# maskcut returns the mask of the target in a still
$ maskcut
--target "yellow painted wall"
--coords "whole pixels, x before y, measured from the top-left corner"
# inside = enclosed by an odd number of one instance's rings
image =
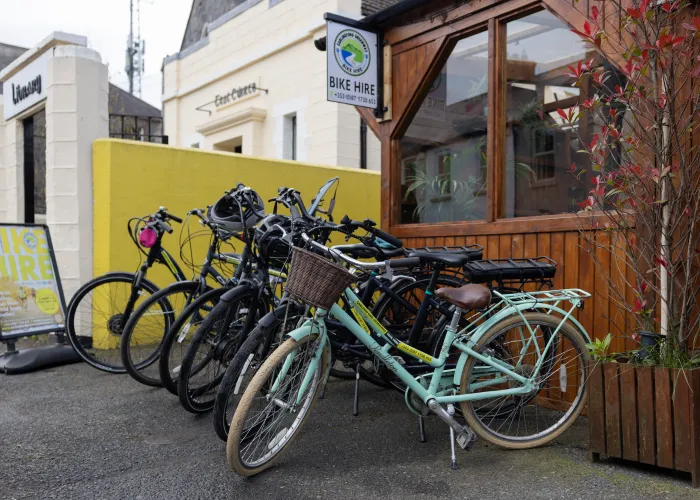
[[[162,204],[172,213],[183,218],[188,210],[213,204],[227,190],[242,182],[256,190],[265,201],[274,197],[279,186],[292,187],[300,191],[307,206],[322,184],[331,177],[339,176],[340,180],[334,213],[337,222],[346,214],[355,219],[370,218],[376,221],[380,220],[380,173],[349,168],[318,166],[289,161],[262,159],[227,153],[205,151],[112,139],[102,139],[95,142],[93,155],[94,207],[94,276],[110,271],[137,271],[140,255],[126,232],[128,218],[154,213]],[[163,237],[163,245],[179,260],[180,225],[173,223],[174,232]],[[161,266],[155,266],[148,277],[161,286],[173,281],[170,273]],[[208,240],[201,238],[196,246],[194,258],[196,263],[202,262]],[[203,229],[192,221],[192,232]],[[272,212],[272,203],[265,206],[268,212]]]

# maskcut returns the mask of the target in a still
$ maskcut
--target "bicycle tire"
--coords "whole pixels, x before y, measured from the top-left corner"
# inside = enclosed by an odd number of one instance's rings
[[[103,350],[95,347],[92,334],[96,323],[91,325],[90,335],[80,335],[76,326],[76,315],[81,316],[88,313],[92,315],[94,308],[90,307],[85,313],[79,311],[80,306],[84,301],[89,293],[101,286],[112,283],[120,283],[133,285],[135,273],[118,272],[120,273],[109,273],[92,279],[79,288],[70,301],[66,316],[66,334],[74,350],[86,363],[99,370],[110,373],[119,374],[127,372],[122,362],[119,349],[120,333],[115,330],[115,321],[119,319],[119,315],[123,313],[123,309],[109,314],[109,318],[103,319],[105,324],[99,324],[99,328],[104,328],[111,337],[116,337],[117,346],[106,349],[104,351],[111,351],[116,362],[104,361],[94,352]],[[139,297],[143,297],[143,292],[152,295],[158,291],[159,287],[145,278],[141,280]]]
[[[270,355],[254,376],[243,395],[232,420],[226,450],[229,467],[240,475],[246,477],[255,475],[272,466],[298,435],[318,399],[320,391],[324,384],[324,376],[329,358],[328,349],[324,347],[318,364],[310,379],[308,391],[303,398],[303,405],[288,412],[296,415],[291,428],[284,428],[276,434],[270,431],[261,431],[261,439],[272,435],[272,440],[268,443],[263,443],[264,449],[269,449],[269,458],[259,464],[246,464],[240,455],[249,445],[242,449],[241,442],[248,437],[248,433],[253,431],[246,428],[248,422],[246,418],[256,402],[256,396],[275,375],[277,366],[284,365],[288,355],[294,352],[292,363],[287,371],[287,375],[291,375],[290,382],[280,382],[281,390],[275,393],[280,397],[269,398],[272,405],[287,410],[281,405],[294,406],[284,401],[289,394],[288,385],[304,378],[296,374],[305,373],[304,361],[310,361],[310,356],[301,357],[300,351],[307,346],[307,351],[315,351],[318,335],[310,335],[298,341],[290,337]],[[268,423],[275,424],[281,420],[278,409],[270,409],[278,414],[271,419],[266,418],[252,422],[252,428],[261,427]],[[294,360],[299,360],[298,364],[294,365]]]
[[[245,317],[245,324],[240,324],[235,307],[241,307],[243,298],[251,300],[258,310],[257,297],[259,292],[257,288],[243,285],[234,289],[235,294],[226,301],[221,301],[201,324],[188,347],[183,360],[178,381],[178,397],[183,408],[189,412],[197,414],[209,411],[213,408],[216,392],[228,364],[244,340],[248,332],[245,331],[253,320]],[[192,379],[206,369],[208,374],[213,370],[213,378],[207,378],[203,384]],[[204,355],[202,360],[196,359],[201,347]],[[237,328],[234,335],[231,328]],[[250,313],[250,303],[246,309]],[[218,328],[226,328],[219,332]],[[210,337],[213,331],[214,338]],[[237,326],[233,326],[235,320]],[[258,317],[253,324],[257,323]]]
[[[297,312],[291,316],[287,316],[287,327],[279,331],[285,320],[280,319],[269,325],[265,326],[258,324],[250,333],[233,358],[226,371],[217,392],[213,412],[214,429],[218,437],[226,442],[234,409],[233,403],[237,403],[231,399],[243,394],[249,382],[270,353],[282,343],[287,332],[295,328],[299,320],[303,315]],[[242,377],[250,377],[247,383]]]
[[[221,296],[231,288],[218,288],[208,291],[196,298],[176,319],[165,338],[159,360],[159,375],[163,386],[173,395],[178,396],[178,384],[179,373],[186,350],[189,343],[206,316],[198,320],[196,327],[192,332],[193,323],[188,323],[193,314],[200,311],[203,304],[212,303],[212,311]],[[179,336],[184,325],[189,329],[181,341]],[[183,347],[186,336],[190,338]]]
[[[135,380],[145,385],[158,388],[163,386],[159,372],[152,376],[146,370],[159,360],[164,340],[175,321],[181,314],[173,307],[183,299],[187,301],[199,289],[200,283],[196,281],[185,281],[174,283],[160,290],[145,301],[136,309],[130,317],[123,331],[120,346],[122,361],[127,373]],[[155,315],[151,312],[154,305],[162,311],[162,325],[155,324],[156,332],[143,332],[148,325],[144,324],[147,315],[149,320]],[[143,339],[145,335],[156,342],[143,347]],[[145,359],[136,360],[137,355]],[[156,316],[155,322],[160,322]]]
[[[501,431],[505,423],[501,424],[497,430],[492,429],[483,422],[490,415],[484,411],[485,406],[475,407],[481,400],[460,402],[462,413],[469,426],[481,437],[492,444],[509,449],[525,449],[537,447],[552,441],[567,429],[579,415],[585,403],[587,390],[586,377],[586,366],[590,356],[586,347],[586,342],[578,329],[568,322],[563,323],[558,331],[562,318],[539,312],[524,313],[529,325],[546,325],[558,335],[563,335],[571,342],[581,366],[576,378],[581,384],[578,389],[573,404],[552,427],[539,432],[539,424],[533,428],[538,431],[533,435],[521,436],[505,436]],[[523,319],[518,315],[503,320],[495,325],[478,340],[473,348],[475,350],[488,350],[488,346],[498,338],[507,334],[511,328],[524,324]],[[544,409],[548,398],[542,398],[541,402],[529,395],[522,398],[523,404],[519,405],[511,412],[514,417],[516,411],[521,414],[525,412],[534,407],[535,418],[546,415]],[[460,385],[460,394],[468,393],[471,379],[483,381],[483,374],[479,380],[472,372],[477,373],[477,359],[471,356],[465,365]],[[559,371],[559,383],[562,384],[561,368],[564,367],[564,386],[568,377],[569,368],[562,364],[558,370],[554,368],[555,362],[550,364],[548,373],[552,375]],[[540,381],[535,396],[539,395],[546,385],[551,392],[549,385]],[[491,422],[504,417],[496,412],[490,418]],[[521,362],[515,365],[522,370],[531,365]],[[525,423],[525,432],[530,433],[534,425]],[[552,408],[547,410],[558,412],[557,405],[549,403]],[[520,430],[521,415],[519,415],[516,433]],[[512,420],[506,429],[509,433],[512,428]],[[543,411],[538,413],[537,409],[543,403]],[[527,356],[521,349],[520,356]],[[506,397],[502,395],[497,401]],[[563,351],[560,359],[564,359]],[[561,347],[558,339],[557,346]]]

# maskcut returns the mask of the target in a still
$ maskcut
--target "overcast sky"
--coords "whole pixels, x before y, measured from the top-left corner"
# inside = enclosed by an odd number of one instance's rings
[[[110,82],[128,90],[128,81],[124,70],[126,45],[129,31],[129,0],[0,0],[0,42],[29,48],[34,46],[53,31],[62,31],[86,36],[90,47],[98,51],[109,66]],[[143,81],[143,99],[160,109],[161,83],[160,68],[164,57],[179,51],[192,0],[141,0],[141,37],[146,43],[146,63]],[[138,0],[134,0],[135,9]]]

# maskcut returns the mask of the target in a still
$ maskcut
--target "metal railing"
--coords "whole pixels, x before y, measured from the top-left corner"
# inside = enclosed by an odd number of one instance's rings
[[[162,118],[158,117],[145,117],[133,115],[126,115],[110,114],[109,119],[110,137],[145,142],[165,144],[169,143],[168,136],[163,134],[158,134],[152,133],[154,128],[159,127],[162,132]]]

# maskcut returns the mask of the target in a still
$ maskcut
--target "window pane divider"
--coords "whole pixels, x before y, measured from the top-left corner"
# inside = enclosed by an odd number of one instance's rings
[[[506,75],[507,71],[506,62],[506,27],[505,23],[495,18],[490,18],[488,25],[488,67],[490,87],[488,97],[487,138],[487,203],[486,218],[487,222],[497,221],[503,212],[503,173],[505,166],[505,140],[506,112],[505,107]]]

